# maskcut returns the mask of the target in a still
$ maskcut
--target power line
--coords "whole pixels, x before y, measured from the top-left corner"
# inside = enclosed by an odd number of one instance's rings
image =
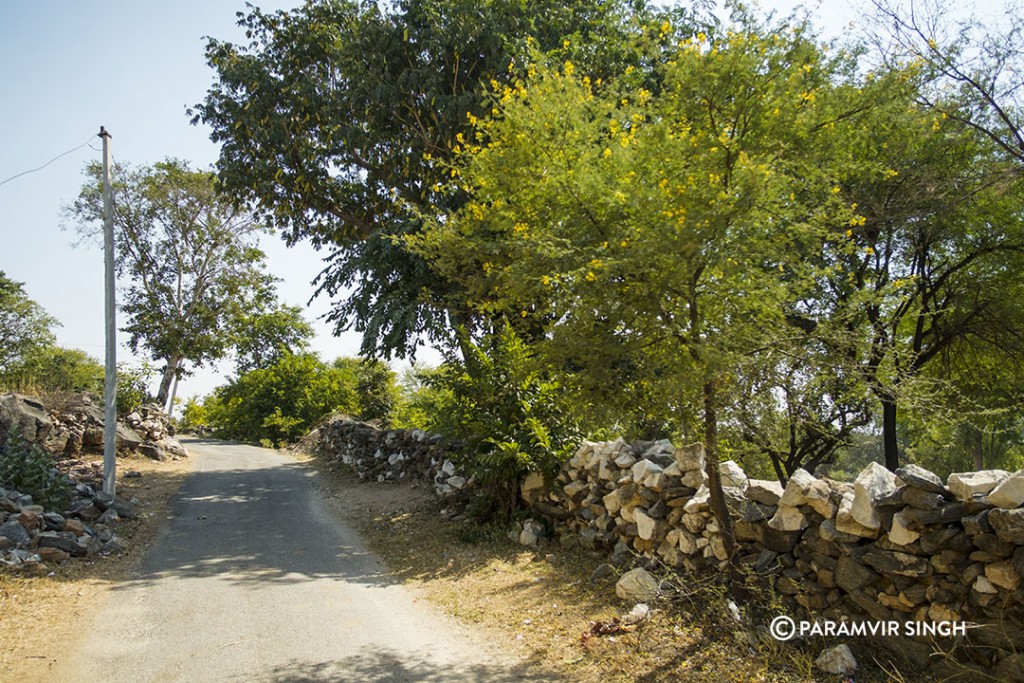
[[[35,172],[40,171],[59,159],[80,149],[88,145],[96,135],[91,135],[84,143],[74,148],[60,154],[55,157],[41,166],[21,172],[6,179],[0,182],[1,186],[19,177]]]

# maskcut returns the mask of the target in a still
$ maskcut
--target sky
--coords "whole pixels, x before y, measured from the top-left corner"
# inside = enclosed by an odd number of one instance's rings
[[[204,58],[205,35],[237,42],[244,40],[234,14],[245,8],[243,0],[177,0],[169,2],[54,0],[0,0],[0,83],[4,99],[0,109],[0,130],[4,131],[0,157],[0,268],[9,278],[24,283],[27,294],[63,325],[55,330],[59,345],[82,349],[97,358],[104,358],[103,257],[99,246],[76,246],[72,229],[62,229],[62,209],[75,199],[83,183],[82,170],[88,162],[101,159],[101,140],[96,136],[101,125],[109,131],[114,159],[140,166],[173,157],[189,161],[194,168],[210,168],[219,154],[205,126],[191,126],[185,108],[201,102],[214,77]],[[314,292],[311,282],[322,268],[321,256],[305,243],[289,249],[274,235],[262,242],[271,272],[282,280],[278,287],[283,302],[305,307]],[[312,347],[326,359],[358,353],[359,336],[351,332],[335,338],[328,323],[317,319],[328,311],[331,302],[317,297],[306,311],[318,332]],[[825,36],[837,36],[845,32],[866,0],[834,0],[808,4]],[[204,395],[227,380],[232,368],[228,361],[217,367],[201,368],[180,383],[178,397]],[[802,3],[791,0],[765,0],[761,5],[785,14]],[[265,11],[301,5],[288,0],[250,0]],[[118,360],[140,362],[126,347],[121,334]],[[73,150],[40,170],[3,182],[8,178],[43,165],[68,150]],[[427,348],[418,358],[429,364],[436,363],[439,356]]]

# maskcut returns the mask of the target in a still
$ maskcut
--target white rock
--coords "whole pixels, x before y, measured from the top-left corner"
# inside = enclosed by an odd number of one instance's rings
[[[634,519],[637,526],[639,537],[644,540],[651,540],[655,538],[658,525],[658,521],[648,516],[643,510],[638,508],[634,512]]]
[[[747,498],[756,502],[766,505],[774,506],[779,504],[780,500],[784,493],[784,489],[778,481],[774,480],[758,480],[750,479],[744,492]]]
[[[728,559],[728,554],[726,550],[724,539],[720,534],[714,534],[709,540],[709,547],[713,556],[717,559],[721,561]]]
[[[447,479],[446,483],[453,488],[459,490],[463,490],[465,487],[468,480],[464,477],[460,476],[452,476]]]
[[[668,477],[680,477],[683,475],[683,471],[679,466],[678,462],[673,462],[664,469],[664,474]]]
[[[701,470],[705,470],[705,459],[704,448],[702,444],[697,443],[689,445],[676,449],[674,456],[677,463],[682,471]]]
[[[854,520],[866,528],[876,531],[880,528],[881,522],[876,509],[875,501],[896,489],[896,479],[895,475],[877,462],[872,462],[859,474],[854,483],[854,495],[850,513]]]
[[[527,520],[524,524],[519,536],[519,543],[524,546],[531,547],[536,547],[540,539],[544,537],[545,533],[544,527],[538,522],[534,520]]]
[[[626,469],[632,467],[633,464],[637,462],[637,459],[630,450],[623,450],[614,460],[615,465],[622,469]]]
[[[620,489],[616,489],[603,497],[602,501],[609,515],[614,515],[618,513],[622,507],[622,503]]]
[[[637,483],[642,483],[648,477],[654,474],[659,474],[663,472],[663,468],[659,465],[649,460],[644,459],[636,461],[632,466],[632,470],[633,481]]]
[[[697,543],[698,538],[694,535],[681,529],[678,538],[678,547],[680,551],[686,555],[692,555],[696,553],[698,548]]]
[[[835,519],[835,527],[838,532],[844,533],[866,538],[877,538],[879,534],[879,528],[872,529],[864,526],[854,519],[851,512],[854,500],[854,495],[851,491],[844,494]]]
[[[633,601],[655,599],[659,593],[659,582],[648,572],[642,568],[636,568],[623,575],[616,584],[616,594],[620,599]]]
[[[684,511],[688,513],[695,513],[708,510],[710,492],[707,486],[702,486],[684,506]]]
[[[707,476],[704,470],[687,470],[681,479],[681,484],[690,488],[699,489],[707,484]]]
[[[1024,503],[1024,470],[1016,472],[1005,479],[996,486],[988,496],[988,502],[992,505],[1006,509],[1011,509],[1019,507]]]
[[[895,514],[893,518],[892,527],[888,535],[889,542],[899,545],[908,545],[914,542],[920,538],[921,534],[908,528],[904,510]]]
[[[661,492],[668,484],[668,478],[663,472],[659,472],[650,475],[643,480],[642,485],[646,488],[656,492]]]
[[[854,673],[857,668],[857,663],[852,653],[846,644],[841,644],[837,646],[823,651],[815,661],[815,666],[822,671],[833,674],[844,675],[848,675]]]
[[[780,531],[797,531],[806,528],[807,524],[807,520],[805,516],[798,508],[787,505],[780,504],[777,509],[775,514],[767,524],[771,528]]]
[[[998,593],[998,589],[993,584],[985,575],[978,575],[973,586],[974,591],[984,594],[994,594]]]
[[[568,465],[574,469],[584,469],[588,467],[595,450],[595,445],[593,442],[585,441],[577,450],[574,455],[569,461]]]
[[[996,489],[998,485],[1011,476],[1009,472],[1001,470],[984,470],[976,472],[966,472],[950,474],[947,480],[947,486],[956,497],[963,501],[970,501],[975,494],[987,494]]]
[[[449,477],[454,475],[456,470],[456,466],[453,462],[449,460],[445,460],[442,466],[442,472]]]
[[[746,474],[738,464],[731,460],[719,463],[719,470],[722,486],[730,486],[742,489],[746,487],[748,478]]]

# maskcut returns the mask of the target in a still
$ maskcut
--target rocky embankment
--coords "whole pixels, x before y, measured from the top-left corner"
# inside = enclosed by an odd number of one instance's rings
[[[0,565],[30,571],[51,562],[62,562],[72,558],[108,554],[120,550],[121,542],[116,533],[116,521],[136,517],[136,502],[113,498],[101,490],[100,475],[95,468],[75,459],[79,454],[102,452],[104,444],[103,410],[89,396],[75,396],[49,406],[36,399],[15,394],[0,395],[0,434],[54,453],[60,461],[60,467],[51,476],[63,482],[68,492],[67,504],[58,509],[49,509],[37,504],[27,492],[0,488]],[[118,452],[133,451],[158,460],[186,457],[188,452],[173,437],[173,429],[167,416],[156,406],[144,406],[129,415],[117,427]]]

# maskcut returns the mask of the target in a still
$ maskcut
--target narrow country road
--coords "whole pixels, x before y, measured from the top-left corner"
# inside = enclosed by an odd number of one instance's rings
[[[195,458],[194,470],[171,505],[172,518],[148,555],[136,580],[113,589],[77,648],[58,664],[52,680],[155,681],[279,681],[298,682],[431,681],[442,682],[550,680],[531,673],[512,659],[491,651],[462,627],[414,598],[409,591],[393,583],[353,531],[327,514],[313,483],[315,470],[273,450],[194,439],[185,443]]]

